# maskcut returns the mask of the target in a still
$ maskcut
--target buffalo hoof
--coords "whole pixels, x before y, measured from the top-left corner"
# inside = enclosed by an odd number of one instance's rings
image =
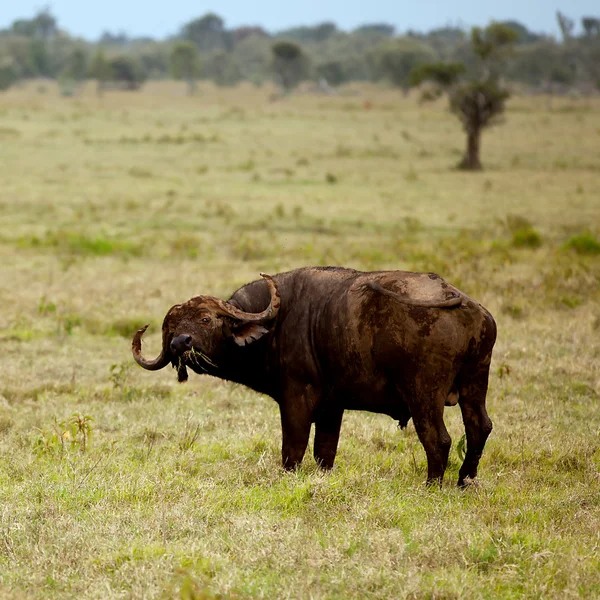
[[[462,479],[458,480],[457,486],[462,489],[466,489],[472,487],[479,487],[479,480],[475,478],[472,478],[468,476],[467,476]]]
[[[399,419],[398,423],[398,427],[402,430],[405,430],[410,420],[411,416],[406,417],[408,418],[403,418]]]
[[[335,465],[331,462],[317,461],[317,465],[320,470],[325,472],[329,472],[333,470]]]
[[[437,487],[441,488],[443,484],[443,477],[438,477],[440,478],[435,477],[437,478],[433,478],[427,479],[426,483],[426,487],[428,488],[432,488]]]

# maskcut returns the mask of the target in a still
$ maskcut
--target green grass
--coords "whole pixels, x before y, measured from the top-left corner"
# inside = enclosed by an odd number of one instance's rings
[[[35,93],[35,84],[0,95],[0,157],[3,167],[0,208],[0,596],[18,598],[216,598],[540,598],[599,597],[600,549],[600,258],[596,248],[600,227],[599,103],[597,99],[555,100],[553,112],[535,98],[514,98],[509,104],[505,124],[484,134],[483,174],[469,174],[452,169],[466,142],[457,122],[440,103],[421,108],[414,99],[364,86],[358,98],[295,96],[269,103],[270,90],[249,86],[230,91],[204,86],[197,98],[187,98],[181,85],[149,84],[143,93],[108,93],[98,100],[90,87],[80,98]],[[448,408],[445,417],[454,442],[444,488],[425,489],[426,459],[412,424],[403,432],[387,417],[358,412],[345,414],[336,468],[330,475],[319,472],[309,454],[298,474],[280,469],[280,426],[277,404],[242,387],[201,376],[177,385],[175,371],[143,372],[130,357],[130,335],[149,322],[147,353],[158,353],[162,318],[170,306],[197,294],[227,295],[260,273],[328,263],[360,268],[436,271],[492,310],[499,327],[487,405],[495,426],[481,461],[479,486],[455,490],[464,433],[458,408]]]

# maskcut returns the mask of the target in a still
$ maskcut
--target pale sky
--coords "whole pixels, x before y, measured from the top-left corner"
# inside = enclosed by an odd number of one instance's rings
[[[558,34],[555,15],[558,9],[579,23],[582,16],[600,16],[600,2],[596,0],[478,0],[406,0],[299,0],[295,2],[280,0],[214,0],[210,1],[176,0],[163,1],[153,0],[48,0],[51,11],[57,18],[60,27],[75,35],[95,40],[105,29],[112,32],[123,31],[134,36],[164,37],[176,32],[184,22],[212,11],[224,18],[227,27],[256,24],[272,32],[296,25],[333,21],[342,29],[351,29],[364,23],[383,22],[395,25],[400,33],[409,29],[423,31],[448,24],[466,26],[486,24],[492,19],[503,20],[513,19],[521,22],[534,32]],[[0,0],[0,29],[7,27],[17,18],[31,17],[47,2],[43,0]]]

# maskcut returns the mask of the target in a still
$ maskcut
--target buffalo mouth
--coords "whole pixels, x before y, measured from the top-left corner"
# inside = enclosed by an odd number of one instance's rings
[[[177,371],[178,381],[181,383],[187,381],[188,377],[187,367],[189,367],[198,374],[209,373],[209,368],[217,368],[216,364],[205,354],[201,351],[193,347],[191,349],[184,352],[179,356],[173,358],[172,365]]]
[[[177,359],[172,361],[172,365],[177,371],[177,378],[179,383],[182,383],[188,380],[188,374],[185,362],[182,356]]]

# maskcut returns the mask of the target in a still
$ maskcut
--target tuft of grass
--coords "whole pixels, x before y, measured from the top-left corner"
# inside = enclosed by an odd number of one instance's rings
[[[46,315],[56,313],[57,307],[55,303],[47,300],[45,295],[40,298],[38,306],[38,313],[41,315]]]
[[[564,295],[559,297],[559,306],[568,308],[573,309],[577,307],[581,304],[581,298],[571,295]]]
[[[276,218],[282,219],[286,216],[285,212],[285,208],[283,204],[282,203],[278,203],[275,208],[274,210],[274,214]]]
[[[418,181],[419,177],[417,172],[412,165],[406,173],[405,172],[404,179],[408,182],[413,182]]]
[[[58,322],[57,333],[60,334],[72,335],[77,328],[81,327],[82,323],[82,319],[79,315],[71,313],[72,314],[68,314],[60,315]]]

